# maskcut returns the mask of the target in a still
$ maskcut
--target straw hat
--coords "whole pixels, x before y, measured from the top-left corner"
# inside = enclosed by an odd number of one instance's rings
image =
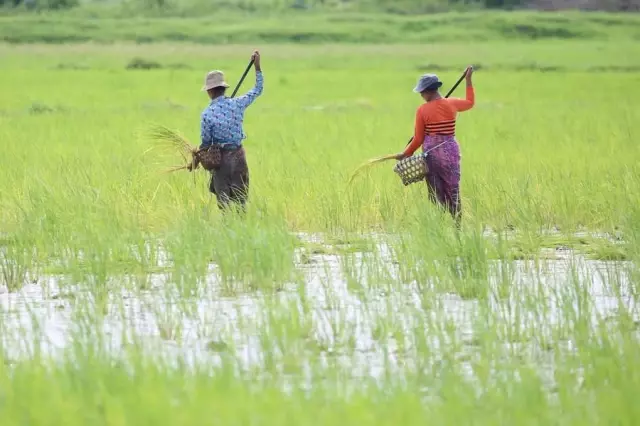
[[[224,79],[224,72],[217,70],[213,70],[215,71],[211,71],[206,75],[204,85],[201,90],[206,91],[218,87],[223,87],[228,88],[229,86]]]

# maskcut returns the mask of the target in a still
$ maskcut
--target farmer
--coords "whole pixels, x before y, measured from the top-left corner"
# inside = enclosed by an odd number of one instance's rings
[[[245,111],[263,91],[263,77],[261,69],[259,52],[255,50],[252,55],[256,76],[255,86],[245,95],[234,98],[225,96],[226,90],[229,86],[224,79],[224,75],[221,71],[215,70],[208,73],[205,78],[205,83],[202,90],[207,92],[211,102],[203,111],[201,119],[201,148],[216,144],[221,148],[221,158],[220,167],[212,173],[209,189],[211,193],[216,195],[218,207],[223,211],[229,206],[230,202],[238,203],[244,212],[248,196],[249,182],[249,173],[244,150],[242,142],[246,137],[243,131],[243,122]]]
[[[425,102],[417,110],[415,118],[415,126],[413,140],[402,153],[398,154],[394,157],[398,160],[411,156],[421,144],[424,152],[432,149],[426,158],[428,169],[426,180],[431,201],[440,203],[447,209],[456,221],[456,226],[460,226],[461,203],[459,199],[460,171],[460,155],[459,146],[455,136],[455,126],[457,113],[471,109],[474,105],[475,101],[472,79],[473,68],[469,66],[465,72],[466,84],[466,99],[444,98],[439,92],[442,83],[435,74],[426,74],[421,76],[413,92],[420,93]]]

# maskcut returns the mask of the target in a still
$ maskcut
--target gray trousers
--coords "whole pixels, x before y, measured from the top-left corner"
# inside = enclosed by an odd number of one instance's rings
[[[226,148],[222,149],[221,163],[219,168],[213,171],[209,187],[210,192],[216,195],[218,207],[224,211],[232,202],[238,204],[244,210],[248,198],[249,184],[249,173],[244,148],[240,147],[238,148]]]

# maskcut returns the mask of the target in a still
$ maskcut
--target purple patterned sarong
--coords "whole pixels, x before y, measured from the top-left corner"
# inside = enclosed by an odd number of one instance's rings
[[[461,209],[461,203],[459,199],[460,171],[460,155],[459,144],[453,135],[449,136],[441,135],[427,135],[424,140],[423,145],[423,152],[429,151],[426,159],[428,170],[426,178],[429,194],[431,201],[439,203],[447,208],[459,225],[459,221]]]

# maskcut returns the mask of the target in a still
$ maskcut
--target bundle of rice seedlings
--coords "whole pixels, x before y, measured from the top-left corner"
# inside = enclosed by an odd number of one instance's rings
[[[197,146],[193,144],[183,136],[177,132],[162,125],[153,125],[149,131],[148,135],[153,141],[169,149],[177,150],[184,160],[186,164],[179,166],[175,166],[168,169],[164,172],[169,173],[180,170],[187,170],[192,171],[198,168],[199,164],[198,156],[199,150]],[[190,155],[190,159],[186,158]]]
[[[371,159],[360,165],[352,174],[348,182],[349,186],[352,183],[356,176],[362,172],[363,170],[367,169],[375,164],[385,161],[390,160],[395,158],[395,154],[391,154],[380,157]]]

